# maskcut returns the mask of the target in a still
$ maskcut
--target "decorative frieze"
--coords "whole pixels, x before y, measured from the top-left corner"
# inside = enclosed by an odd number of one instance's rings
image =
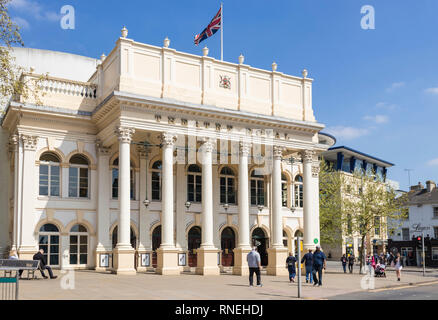
[[[216,127],[216,131],[220,132],[221,130],[221,124],[220,123],[216,123],[215,125]]]
[[[132,141],[133,134],[135,133],[135,129],[131,128],[123,127],[118,127],[115,132],[118,137],[119,141],[120,141],[123,143],[131,143]]]
[[[175,124],[175,118],[170,116],[168,116],[168,124],[173,124],[171,125]]]
[[[161,122],[161,115],[157,114],[156,113],[155,118],[156,122]]]

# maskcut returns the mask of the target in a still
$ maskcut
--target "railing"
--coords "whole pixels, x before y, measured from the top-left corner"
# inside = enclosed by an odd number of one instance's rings
[[[85,82],[81,82],[56,78],[51,77],[47,77],[41,81],[41,88],[44,92],[53,93],[58,93],[75,96],[80,96],[85,98],[96,99],[97,95],[97,85],[91,83]]]

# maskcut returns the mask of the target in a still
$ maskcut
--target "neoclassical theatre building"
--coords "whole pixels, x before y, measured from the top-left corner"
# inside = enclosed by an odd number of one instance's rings
[[[315,120],[312,105],[312,82],[305,69],[300,77],[283,74],[274,62],[271,70],[261,70],[245,64],[243,54],[233,63],[220,61],[208,56],[208,48],[203,48],[203,57],[177,51],[169,46],[171,41],[166,38],[162,48],[129,40],[125,27],[112,52],[98,60],[67,54],[31,49],[24,55],[16,51],[23,64],[31,67],[23,76],[27,82],[48,71],[48,77],[42,81],[38,97],[15,96],[8,104],[1,123],[3,140],[7,139],[9,151],[2,155],[7,160],[2,168],[2,182],[7,181],[7,201],[2,201],[2,213],[8,220],[2,230],[9,235],[2,244],[3,250],[16,249],[21,259],[29,259],[39,248],[43,248],[50,265],[61,268],[86,268],[123,274],[152,270],[164,276],[190,270],[203,275],[218,275],[221,270],[240,275],[248,274],[246,256],[253,244],[257,246],[268,274],[284,274],[286,254],[298,250],[294,238],[303,235],[303,249],[314,248],[319,242],[318,156],[334,144],[334,138],[319,132],[325,127]],[[49,72],[59,63],[64,73]]]

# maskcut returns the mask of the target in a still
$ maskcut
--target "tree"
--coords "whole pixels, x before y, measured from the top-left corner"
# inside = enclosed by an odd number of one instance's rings
[[[320,190],[319,196],[320,202],[320,233],[321,243],[329,245],[342,245],[343,241],[342,233],[343,234],[342,226],[344,225],[345,214],[343,214],[342,197],[342,193],[344,182],[344,177],[341,172],[334,170],[332,166],[323,159],[320,162],[319,184]]]
[[[10,0],[0,0],[0,106],[6,104],[7,100],[12,96],[21,96],[25,99],[32,96],[39,105],[41,103],[39,96],[39,89],[41,82],[47,78],[47,75],[39,76],[29,78],[23,77],[24,69],[15,64],[15,59],[11,53],[12,47],[15,45],[24,46],[19,30],[19,28],[10,18],[7,6]],[[4,111],[0,109],[0,117]]]
[[[351,186],[351,193],[344,195],[342,203],[344,210],[349,213],[350,221],[351,233],[359,236],[361,241],[360,260],[360,270],[361,274],[364,265],[365,251],[365,242],[372,234],[381,235],[392,231],[398,227],[394,222],[400,221],[406,217],[407,213],[407,195],[405,194],[399,196],[395,190],[389,185],[376,178],[375,174],[367,175],[358,170],[354,172],[352,176],[348,178],[348,182]]]

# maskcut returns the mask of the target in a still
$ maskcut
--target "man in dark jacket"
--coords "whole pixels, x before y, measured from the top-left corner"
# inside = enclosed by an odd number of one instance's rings
[[[352,273],[353,273],[354,264],[356,261],[354,254],[351,254],[348,258],[348,264],[349,272]]]
[[[49,278],[45,275],[44,270],[45,269],[47,269],[50,277],[52,279],[56,279],[57,277],[58,276],[54,276],[52,270],[50,266],[48,266],[45,258],[43,254],[44,254],[44,250],[42,249],[41,249],[33,256],[33,260],[38,260],[40,261],[39,266],[42,277],[46,279]]]
[[[313,282],[312,275],[313,262],[313,258],[312,249],[309,249],[309,252],[305,254],[301,261],[301,263],[305,263],[306,277],[306,283],[308,283],[310,279],[310,283],[312,283]]]
[[[325,255],[321,250],[320,246],[316,246],[316,249],[313,255],[313,274],[314,286],[318,285],[322,287],[322,270],[326,268],[326,259],[327,259]],[[318,272],[318,276],[317,278],[317,274]]]

